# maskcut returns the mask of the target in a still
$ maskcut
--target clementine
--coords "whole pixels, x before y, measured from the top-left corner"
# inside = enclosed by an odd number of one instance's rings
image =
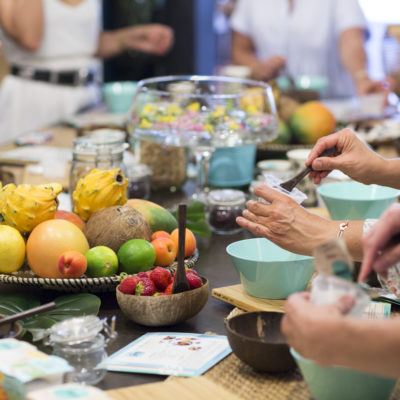
[[[195,236],[192,232],[192,231],[187,228],[186,227],[185,240],[185,258],[192,256],[196,249],[197,243],[196,245],[196,240]],[[178,229],[176,229],[171,232],[171,238],[176,244],[179,253],[179,234]]]

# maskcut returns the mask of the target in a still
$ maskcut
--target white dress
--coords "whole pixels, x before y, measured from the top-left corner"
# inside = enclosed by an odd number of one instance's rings
[[[9,37],[0,28],[0,36],[9,65],[30,66],[38,69],[59,71],[64,70],[78,70],[82,68],[100,69],[100,62],[93,56],[96,52],[101,25],[101,0],[85,0],[76,6],[71,6],[59,0],[42,0],[44,9],[44,27],[43,36],[40,48],[35,52],[25,50]],[[0,144],[10,142],[19,135],[53,124],[73,114],[82,108],[93,104],[99,100],[99,85],[77,86],[58,85],[26,79],[10,75],[2,81],[0,88]]]
[[[349,28],[366,28],[366,22],[357,0],[295,0],[293,12],[289,11],[289,0],[238,0],[235,10],[231,18],[231,27],[236,31],[252,38],[258,58],[265,59],[275,55],[280,55],[286,58],[288,71],[292,76],[307,75],[322,76],[329,79],[329,88],[324,97],[346,97],[355,95],[355,87],[349,75],[341,63],[339,55],[338,40],[341,32]]]

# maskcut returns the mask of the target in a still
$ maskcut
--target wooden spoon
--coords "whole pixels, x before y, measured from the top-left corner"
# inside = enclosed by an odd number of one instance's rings
[[[179,293],[190,290],[190,287],[186,277],[184,262],[185,252],[185,244],[186,222],[186,204],[179,204],[178,211],[178,236],[179,240],[178,249],[178,263],[175,276],[174,281],[172,288],[172,294]]]
[[[54,302],[50,302],[34,308],[23,311],[7,317],[0,319],[0,325],[5,325],[3,324],[14,322],[18,320],[33,316],[33,315],[37,314],[54,309],[56,307],[56,303]]]

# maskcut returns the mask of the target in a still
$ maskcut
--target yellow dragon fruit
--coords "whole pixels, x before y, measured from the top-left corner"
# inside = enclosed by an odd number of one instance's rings
[[[126,204],[127,198],[126,194],[127,190],[128,180],[121,169],[107,170],[101,170],[95,169],[78,181],[75,191],[73,192],[74,212],[80,216],[86,222],[94,212],[110,206]]]
[[[62,188],[60,184],[51,184],[32,186],[27,184],[23,184],[16,186],[13,184],[9,184],[1,188],[0,193],[0,218],[1,222],[17,229],[23,234],[31,232],[36,225],[46,220],[54,218],[55,212],[57,211],[58,203],[57,195],[61,192]]]

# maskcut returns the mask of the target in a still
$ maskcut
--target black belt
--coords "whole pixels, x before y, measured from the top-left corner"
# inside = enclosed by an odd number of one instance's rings
[[[16,76],[25,79],[40,81],[49,83],[53,84],[73,86],[84,86],[95,81],[95,74],[91,71],[87,69],[74,70],[70,71],[56,71],[36,69],[31,67],[25,66],[17,66],[13,65],[11,68],[11,73]]]

